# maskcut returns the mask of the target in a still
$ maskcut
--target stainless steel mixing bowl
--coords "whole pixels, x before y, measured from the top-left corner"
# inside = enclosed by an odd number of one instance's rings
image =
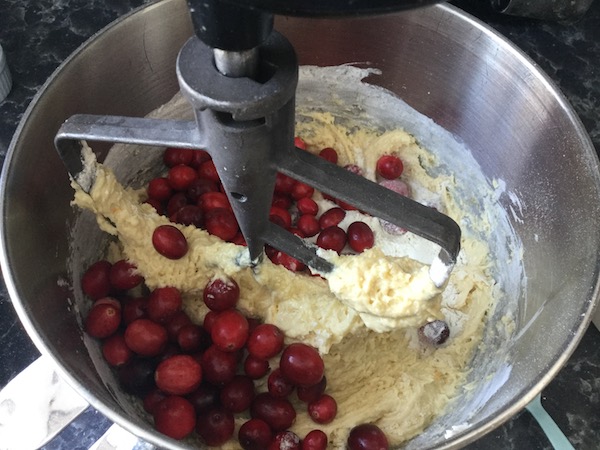
[[[510,292],[506,301],[517,305],[516,333],[499,348],[489,346],[474,357],[474,374],[480,375],[469,398],[465,397],[421,435],[407,444],[407,448],[460,447],[494,428],[523,408],[554,376],[573,351],[588,323],[598,292],[600,233],[600,182],[597,157],[587,134],[565,99],[528,58],[487,27],[451,6],[437,6],[389,16],[338,20],[280,18],[276,27],[293,42],[302,64],[333,65],[363,61],[383,72],[369,80],[400,95],[410,106],[430,117],[468,146],[488,178],[504,180],[507,194],[499,197],[523,246],[522,260],[527,278],[523,289]],[[91,355],[82,338],[77,307],[73,307],[70,232],[76,213],[71,207],[72,192],[67,174],[53,147],[53,138],[63,120],[75,113],[110,114],[142,116],[168,100],[178,89],[174,68],[177,52],[192,32],[185,0],[164,0],[126,16],[97,35],[75,53],[49,79],[24,116],[6,158],[2,178],[1,226],[2,270],[16,310],[38,348],[55,360],[62,375],[86,400],[112,420],[146,440],[166,448],[183,448],[181,444],[155,433],[147,421],[116,394],[107,369]],[[503,312],[501,307],[485,331],[491,333]],[[86,251],[93,251],[99,243],[90,237]]]

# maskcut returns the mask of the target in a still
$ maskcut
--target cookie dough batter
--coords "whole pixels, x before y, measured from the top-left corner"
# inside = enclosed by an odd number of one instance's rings
[[[323,355],[328,383],[327,392],[338,401],[338,415],[331,424],[318,426],[329,435],[331,448],[343,448],[350,428],[362,422],[374,422],[385,431],[392,445],[400,444],[419,433],[441,413],[464,381],[471,355],[480,340],[486,314],[493,304],[493,280],[489,272],[489,251],[484,241],[464,232],[461,255],[445,290],[441,291],[434,286],[427,273],[427,254],[438,251],[434,245],[410,234],[391,236],[383,230],[377,218],[359,216],[358,212],[348,212],[342,226],[360,218],[370,225],[376,236],[376,247],[359,256],[331,256],[338,268],[326,281],[321,278],[295,274],[266,260],[255,273],[247,265],[246,248],[225,242],[201,229],[177,225],[189,242],[189,252],[180,260],[169,260],[157,253],[151,243],[152,232],[158,225],[170,223],[166,217],[159,216],[151,206],[143,203],[146,191],[123,187],[108,167],[92,162],[96,180],[89,195],[76,187],[75,204],[96,214],[100,227],[117,238],[112,250],[135,263],[149,287],[175,286],[185,292],[185,310],[200,323],[207,310],[202,301],[202,287],[212,278],[225,275],[235,278],[241,289],[240,310],[284,329],[288,340],[298,340],[315,346]],[[393,152],[402,158],[406,167],[403,179],[411,186],[415,200],[437,207],[460,223],[477,218],[465,218],[459,201],[452,196],[452,176],[431,176],[428,171],[436,159],[403,130],[357,129],[339,124],[330,113],[306,110],[296,132],[310,144],[309,151],[333,146],[340,156],[340,164],[357,163],[372,180],[375,175],[375,162],[380,155]],[[422,345],[417,338],[417,327],[426,321],[440,318],[450,324],[451,336],[446,345],[436,349]],[[164,117],[190,117],[189,106],[179,96],[155,114]],[[300,437],[317,427],[305,413],[299,413],[293,429]],[[410,286],[409,290],[397,291],[396,283]]]

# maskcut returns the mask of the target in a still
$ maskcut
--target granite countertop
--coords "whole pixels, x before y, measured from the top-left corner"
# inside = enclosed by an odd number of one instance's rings
[[[60,2],[49,0],[0,0],[0,43],[4,49],[14,81],[13,90],[5,101],[0,102],[0,161],[4,160],[12,136],[27,106],[40,87],[62,61],[90,36],[121,15],[145,3],[141,0],[64,0]],[[507,37],[523,50],[557,83],[573,106],[590,135],[596,149],[600,152],[600,1],[596,0],[582,20],[573,24],[563,24],[501,15],[491,11],[483,0],[458,0],[453,3],[478,17]],[[600,332],[592,325],[585,334],[579,346],[566,365],[542,393],[542,404],[577,449],[600,449]],[[26,334],[12,307],[4,286],[0,282],[0,389],[40,354]],[[472,449],[504,448],[551,449],[551,445],[537,423],[527,411],[523,412],[467,448]],[[112,424],[93,408],[89,408],[44,448],[51,449],[87,449]]]

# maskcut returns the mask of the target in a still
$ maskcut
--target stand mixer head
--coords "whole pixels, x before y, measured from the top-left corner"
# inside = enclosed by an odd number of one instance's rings
[[[93,185],[94,175],[82,161],[80,140],[115,142],[183,148],[206,149],[211,155],[247,244],[252,264],[260,264],[266,243],[320,272],[330,272],[334,265],[316,254],[316,247],[270,221],[269,214],[277,173],[282,173],[352,205],[362,211],[395,224],[439,245],[441,250],[430,266],[430,277],[439,288],[445,283],[456,261],[460,248],[460,228],[451,218],[309,153],[294,147],[295,92],[298,79],[298,65],[292,45],[281,35],[273,30],[273,13],[301,15],[342,15],[383,12],[425,5],[435,1],[359,1],[351,6],[309,1],[277,2],[270,0],[257,0],[249,2],[206,1],[190,0],[188,4],[196,33],[181,49],[177,62],[177,75],[181,91],[193,107],[196,121],[190,122],[110,116],[76,115],[65,121],[55,138],[55,145],[73,179],[87,192]]]

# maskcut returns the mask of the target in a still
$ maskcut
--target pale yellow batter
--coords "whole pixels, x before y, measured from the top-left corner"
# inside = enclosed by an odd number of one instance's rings
[[[314,428],[322,428],[329,436],[331,448],[344,448],[349,429],[360,423],[373,422],[382,428],[393,445],[406,441],[423,430],[445,407],[465,378],[472,351],[479,342],[486,313],[493,303],[492,287],[494,282],[489,273],[488,249],[483,241],[464,234],[461,255],[444,292],[440,292],[428,278],[426,265],[401,259],[403,246],[419,246],[420,242],[409,236],[392,237],[383,231],[376,218],[360,217],[375,231],[377,248],[359,256],[332,257],[338,267],[326,281],[317,277],[295,274],[266,260],[255,273],[245,265],[247,254],[245,248],[224,242],[202,230],[178,225],[188,240],[190,250],[181,260],[166,259],[154,250],[151,240],[152,231],[159,225],[169,223],[168,219],[157,214],[151,206],[143,204],[144,192],[122,187],[107,167],[96,165],[96,183],[89,195],[76,188],[75,203],[80,207],[94,212],[102,229],[118,237],[120,253],[136,264],[150,288],[169,285],[179,287],[185,294],[185,310],[200,323],[206,311],[202,298],[202,289],[211,278],[225,275],[235,278],[241,289],[240,309],[284,329],[288,340],[299,340],[317,347],[323,355],[328,383],[327,392],[338,401],[338,415],[331,424],[318,426],[309,419],[304,406],[298,405],[298,416],[293,429],[301,437]],[[460,223],[464,216],[447,187],[452,185],[453,179],[427,176],[426,168],[434,163],[433,156],[417,145],[413,137],[400,130],[384,131],[362,130],[352,132],[336,123],[329,114],[308,114],[314,120],[298,124],[297,133],[306,139],[312,151],[331,146],[339,152],[341,164],[356,163],[365,169],[365,175],[373,180],[376,159],[383,154],[393,152],[402,158],[406,168],[403,177],[420,196],[436,201],[436,206]],[[450,324],[451,336],[446,345],[436,349],[423,346],[418,342],[416,328],[427,319],[443,318]],[[161,114],[168,117],[188,116],[187,105],[178,97]],[[343,225],[358,219],[359,212],[349,212]],[[393,290],[400,292],[396,299],[389,294]],[[233,442],[226,448],[239,448]],[[410,286],[404,292],[400,286]]]

